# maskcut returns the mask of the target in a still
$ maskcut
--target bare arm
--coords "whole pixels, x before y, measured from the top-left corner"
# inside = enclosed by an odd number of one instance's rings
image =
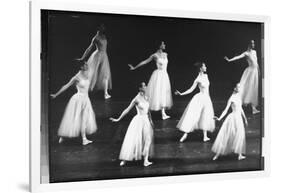
[[[94,42],[96,38],[97,34],[96,37],[95,35],[91,42],[89,46],[87,48],[83,54],[81,58],[80,58],[76,60],[81,60],[81,61],[85,60],[85,59],[89,54],[93,48],[94,46]]]
[[[246,56],[245,52],[241,54],[230,59],[229,58],[225,56],[224,58],[227,62],[231,62],[244,58]]]
[[[135,70],[140,67],[146,64],[147,64],[153,60],[155,56],[153,55],[150,56],[150,57],[143,61],[138,64],[134,67],[130,64],[129,63],[130,70]]]
[[[231,104],[231,100],[229,99],[227,103],[227,105],[221,115],[218,119],[219,122],[224,116],[225,116],[229,109]]]
[[[123,111],[119,117],[120,118],[114,119],[116,118],[110,118],[111,121],[116,122],[120,121],[126,114],[128,114],[129,111],[135,106],[136,102],[136,98],[134,98],[131,102],[129,106]]]
[[[66,84],[63,86],[62,86],[60,90],[54,94],[51,94],[51,97],[54,98],[55,98],[66,90],[77,81],[77,79],[75,75],[74,77],[72,77],[70,81]]]
[[[175,94],[178,95],[182,96],[185,95],[186,95],[194,91],[194,90],[198,84],[197,78],[193,83],[193,84],[189,89],[182,93],[177,90],[176,90]]]
[[[248,125],[247,117],[245,115],[243,108],[241,108],[241,113],[244,119],[246,125]]]

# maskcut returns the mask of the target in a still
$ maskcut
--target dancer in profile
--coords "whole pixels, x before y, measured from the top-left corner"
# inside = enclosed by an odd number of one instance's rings
[[[197,77],[194,81],[192,87],[182,93],[176,90],[175,95],[185,95],[189,94],[194,91],[194,90],[198,85],[200,92],[193,96],[193,97],[186,108],[177,126],[178,129],[184,132],[183,136],[181,137],[180,142],[183,142],[187,138],[188,134],[196,129],[200,129],[203,130],[203,141],[205,142],[210,140],[207,135],[208,131],[212,132],[215,128],[214,113],[212,102],[209,93],[209,81],[208,76],[206,73],[207,69],[206,64],[202,62],[199,62],[194,65],[198,68],[199,73]]]
[[[93,90],[94,88],[100,90],[104,90],[104,97],[105,99],[109,99],[111,97],[108,92],[108,90],[112,88],[112,83],[110,67],[109,61],[107,53],[107,39],[105,33],[105,26],[101,25],[98,30],[96,34],[92,40],[89,46],[86,50],[81,58],[77,59],[77,60],[81,61],[85,61],[88,56],[96,46],[96,49],[90,56],[87,61],[88,67],[89,67],[90,89]]]
[[[130,70],[135,70],[140,67],[154,60],[156,62],[157,68],[152,74],[147,87],[147,94],[150,106],[150,110],[154,111],[158,111],[161,110],[163,120],[170,118],[171,117],[167,115],[165,110],[171,108],[173,104],[172,96],[171,91],[171,86],[169,77],[167,71],[168,58],[167,56],[168,54],[164,52],[166,46],[164,42],[161,42],[161,44],[159,48],[156,53],[152,54],[150,57],[136,65],[135,67],[129,64]]]
[[[143,156],[144,160],[143,165],[148,166],[153,163],[149,161],[149,157],[152,153],[153,133],[152,125],[153,125],[149,111],[149,103],[145,94],[145,83],[142,83],[139,89],[138,95],[132,100],[130,104],[122,113],[119,118],[115,119],[114,118],[110,118],[111,121],[116,122],[120,121],[131,109],[135,106],[137,110],[137,114],[134,117],[130,123],[125,136],[121,149],[119,157],[120,161],[121,159],[120,166],[125,165],[126,161],[141,160]]]
[[[63,142],[64,137],[71,138],[81,136],[82,138],[82,145],[86,145],[93,142],[88,140],[86,136],[94,133],[97,129],[95,114],[92,107],[90,100],[88,96],[89,86],[90,83],[88,75],[88,66],[85,62],[81,68],[81,69],[75,76],[56,93],[51,95],[52,98],[56,98],[58,96],[66,90],[72,85],[76,85],[77,93],[72,96],[68,103],[58,130],[59,143]]]
[[[255,50],[254,51],[255,45],[255,44],[254,40],[251,40],[248,45],[248,49],[246,51],[241,54],[230,59],[228,57],[224,57],[227,62],[232,62],[243,58],[247,58],[246,59],[248,63],[248,66],[244,71],[240,81],[241,89],[241,91],[242,103],[246,105],[251,104],[252,109],[252,113],[255,114],[261,112],[256,108],[258,105],[258,97],[259,77],[259,68],[257,60],[257,54]]]
[[[225,155],[233,152],[238,154],[238,160],[246,159],[244,155],[246,150],[246,143],[245,130],[243,121],[243,117],[247,126],[247,119],[243,110],[242,105],[240,91],[240,84],[237,84],[232,94],[227,103],[227,105],[223,112],[219,118],[215,117],[216,120],[220,121],[227,113],[230,107],[232,108],[232,111],[227,117],[224,121],[214,143],[212,149],[216,154],[212,160],[216,160],[220,155]]]

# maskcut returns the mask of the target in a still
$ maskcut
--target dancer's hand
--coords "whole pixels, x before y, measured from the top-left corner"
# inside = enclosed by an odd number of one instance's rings
[[[130,69],[131,70],[135,70],[135,66],[134,68],[131,64],[128,64],[128,65]]]
[[[218,117],[216,116],[213,117],[213,118],[218,121],[220,121]]]
[[[111,118],[109,119],[113,122],[118,122],[119,120],[120,119]]]
[[[226,56],[223,58],[228,62],[229,62],[229,58]]]
[[[83,61],[83,58],[76,58],[75,60],[81,62],[79,61]]]
[[[177,90],[173,93],[175,93],[175,95],[183,95]]]
[[[58,96],[55,94],[50,94],[51,98],[54,99]]]

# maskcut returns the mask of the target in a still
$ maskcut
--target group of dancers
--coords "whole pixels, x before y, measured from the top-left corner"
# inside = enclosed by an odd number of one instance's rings
[[[176,90],[175,94],[180,96],[189,94],[194,91],[198,85],[200,92],[193,96],[176,127],[184,133],[179,142],[184,142],[192,131],[199,129],[203,131],[203,142],[210,141],[206,133],[215,131],[215,121],[221,121],[231,107],[232,111],[224,121],[221,127],[213,145],[212,150],[215,154],[212,160],[216,160],[220,155],[225,155],[233,152],[238,154],[238,160],[245,159],[244,155],[246,150],[246,140],[244,122],[247,126],[247,119],[243,110],[242,105],[251,104],[253,114],[259,113],[256,107],[258,106],[258,94],[259,70],[255,48],[255,42],[251,40],[246,51],[240,55],[232,58],[225,57],[226,62],[231,62],[245,57],[249,65],[244,72],[240,81],[235,87],[231,96],[228,101],[225,109],[219,117],[215,116],[212,101],[209,94],[209,86],[210,84],[207,73],[207,65],[203,62],[198,62],[194,65],[198,68],[198,75],[189,89],[183,92]],[[135,70],[152,61],[156,62],[157,69],[152,74],[147,86],[143,81],[140,85],[138,93],[127,107],[118,118],[109,118],[113,122],[118,122],[135,106],[137,110],[137,113],[129,124],[121,149],[119,157],[121,167],[128,161],[137,160],[144,160],[143,165],[148,166],[152,164],[149,159],[153,153],[153,122],[151,116],[150,111],[161,111],[163,121],[171,117],[166,114],[166,110],[171,108],[173,104],[172,94],[169,76],[167,72],[168,59],[168,55],[165,51],[166,44],[162,41],[158,50],[145,60],[134,66],[129,63],[129,70]],[[86,138],[97,131],[97,127],[95,115],[88,94],[88,92],[94,89],[103,89],[105,100],[111,97],[108,92],[112,87],[112,82],[109,61],[106,51],[107,43],[104,24],[99,29],[81,58],[77,59],[81,65],[81,68],[77,74],[55,94],[51,94],[51,98],[55,98],[71,86],[76,84],[77,93],[73,95],[68,103],[58,130],[59,143],[63,142],[64,138],[69,138],[81,136],[83,146],[93,142]]]

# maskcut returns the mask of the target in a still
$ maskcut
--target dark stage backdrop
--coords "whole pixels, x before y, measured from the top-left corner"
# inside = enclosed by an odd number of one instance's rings
[[[182,90],[189,88],[197,75],[197,71],[193,65],[196,61],[205,61],[207,65],[209,77],[211,84],[210,89],[210,93],[213,98],[217,100],[227,100],[235,83],[239,81],[243,71],[248,66],[245,59],[231,63],[226,63],[223,58],[225,55],[231,57],[239,54],[246,50],[249,40],[255,40],[259,64],[261,61],[261,49],[262,25],[258,23],[224,21],[155,17],[77,12],[52,11],[42,11],[43,28],[46,36],[42,37],[46,63],[44,63],[49,79],[49,93],[56,91],[74,75],[79,69],[74,59],[81,57],[83,53],[96,33],[98,25],[102,23],[106,25],[106,33],[108,40],[108,53],[112,73],[113,89],[111,92],[113,99],[122,100],[127,100],[132,98],[136,94],[137,90],[136,85],[142,81],[147,83],[153,71],[156,67],[154,62],[142,67],[135,71],[131,72],[127,65],[130,63],[134,65],[148,57],[156,51],[162,41],[166,42],[166,49],[169,61],[168,70],[173,90],[177,89]],[[64,95],[69,98],[75,91],[74,87]],[[94,94],[95,97],[102,98],[103,92]]]

